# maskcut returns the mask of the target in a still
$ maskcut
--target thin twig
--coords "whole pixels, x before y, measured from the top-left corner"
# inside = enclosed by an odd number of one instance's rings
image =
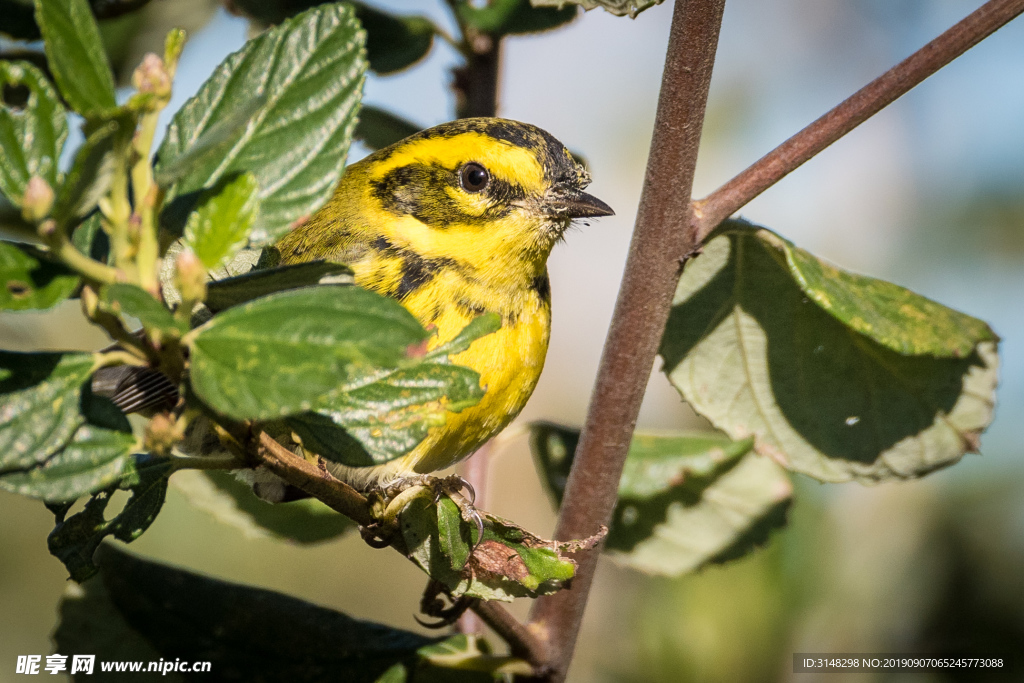
[[[259,447],[256,455],[269,470],[289,483],[312,495],[333,509],[362,525],[370,525],[373,521],[367,500],[364,496],[347,484],[335,478],[312,463],[299,456],[280,444],[264,432],[259,434]]]
[[[699,241],[703,241],[715,227],[765,190],[888,105],[1024,11],[1024,0],[990,0],[976,11],[805,128],[704,199],[695,203],[695,219]]]
[[[525,625],[521,623],[499,604],[493,601],[487,601],[475,600],[470,608],[478,617],[509,644],[511,655],[524,659],[534,666],[538,674],[543,674],[546,668],[547,654],[544,643]]]
[[[676,0],[647,171],[628,260],[576,458],[567,486],[554,538],[561,540],[589,537],[610,522],[624,462],[639,409],[666,322],[681,266],[679,255],[688,253],[698,244],[690,219],[692,184],[711,74],[725,0]],[[578,569],[571,589],[537,599],[530,620],[536,633],[546,634],[553,670],[546,680],[562,681],[571,659],[600,548],[577,554]]]

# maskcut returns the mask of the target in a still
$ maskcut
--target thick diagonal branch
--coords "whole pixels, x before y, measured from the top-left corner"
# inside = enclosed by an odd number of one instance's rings
[[[1024,0],[990,0],[976,11],[805,128],[704,199],[695,203],[694,219],[699,241],[703,240],[719,224],[765,190],[956,58],[1024,11]]]
[[[690,219],[694,171],[723,9],[725,0],[676,0],[646,177],[626,268],[572,472],[567,486],[554,538],[562,540],[589,537],[610,522],[619,483],[635,422],[667,318],[681,265],[678,255],[688,253],[698,244]],[[570,590],[537,599],[531,616],[533,628],[548,638],[553,680],[562,680],[570,662],[599,553],[595,550],[577,554],[579,567]]]

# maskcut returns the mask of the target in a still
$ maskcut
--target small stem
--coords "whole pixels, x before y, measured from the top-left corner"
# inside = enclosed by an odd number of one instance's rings
[[[138,355],[125,350],[113,350],[111,351],[96,353],[97,368],[121,365],[131,365],[141,367],[148,366],[148,361],[144,358],[140,358]]]
[[[696,227],[699,241],[703,241],[715,227],[750,201],[807,161],[1024,11],[1024,0],[990,0],[976,11],[802,130],[694,206]]]
[[[469,609],[477,616],[509,645],[511,655],[527,660],[536,670],[538,674],[543,673],[547,666],[547,653],[544,643],[525,625],[521,623],[497,602],[489,601],[475,600]]]
[[[63,263],[87,279],[100,284],[113,284],[124,279],[123,274],[117,269],[106,265],[88,257],[76,248],[67,237],[62,230],[57,229],[44,236],[53,255]]]
[[[226,470],[237,469],[245,467],[245,463],[233,456],[194,456],[182,454],[174,454],[171,458],[172,465],[175,470],[184,469],[215,470]]]
[[[260,432],[256,452],[257,458],[272,472],[291,484],[314,496],[335,510],[362,525],[371,525],[373,520],[367,498],[347,484],[335,478],[325,471],[289,450],[264,432]]]

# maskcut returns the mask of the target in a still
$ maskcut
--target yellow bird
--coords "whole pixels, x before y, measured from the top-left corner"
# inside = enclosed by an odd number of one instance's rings
[[[434,346],[452,339],[474,317],[490,311],[501,315],[502,329],[477,341],[451,361],[477,371],[486,392],[479,405],[449,415],[444,425],[435,427],[411,453],[379,466],[354,468],[328,463],[333,473],[360,490],[401,478],[434,472],[460,462],[510,423],[521,411],[536,386],[548,349],[551,313],[547,257],[574,219],[613,215],[611,207],[583,191],[590,181],[589,174],[554,136],[532,125],[498,118],[470,118],[447,123],[415,134],[348,167],[332,199],[307,222],[284,237],[276,246],[283,265],[325,259],[347,264],[355,271],[355,284],[401,301],[424,326],[435,326]]]

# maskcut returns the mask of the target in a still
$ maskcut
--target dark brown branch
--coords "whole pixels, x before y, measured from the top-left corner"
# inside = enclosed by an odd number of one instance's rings
[[[534,666],[537,673],[544,673],[546,669],[547,653],[544,643],[525,625],[521,623],[499,604],[495,602],[477,600],[469,607],[478,617],[509,644],[511,655],[524,659]]]
[[[366,498],[354,489],[283,446],[267,434],[260,432],[256,455],[261,463],[287,482],[314,496],[338,512],[365,526],[373,522]],[[527,660],[539,670],[544,668],[546,658],[543,644],[522,624],[497,603],[477,600],[470,608],[509,644],[512,654]]]
[[[463,25],[465,64],[453,70],[453,86],[456,96],[456,113],[458,118],[486,116],[491,117],[496,116],[501,42],[501,37],[479,31]]]
[[[561,540],[588,537],[610,522],[622,470],[639,409],[666,322],[681,266],[679,255],[691,252],[698,243],[690,218],[692,184],[724,0],[676,0],[647,171],[628,260],[587,417],[554,536]],[[579,567],[571,589],[537,599],[530,620],[536,631],[547,635],[553,673],[548,680],[563,680],[571,658],[600,549],[576,554]]]
[[[257,453],[260,462],[272,472],[290,484],[314,496],[336,511],[365,526],[373,523],[367,499],[355,489],[284,447],[266,433],[260,432]]]
[[[956,58],[1024,11],[1024,0],[991,0],[973,13],[795,135],[704,199],[694,203],[698,237],[701,242],[719,224],[765,190]]]

